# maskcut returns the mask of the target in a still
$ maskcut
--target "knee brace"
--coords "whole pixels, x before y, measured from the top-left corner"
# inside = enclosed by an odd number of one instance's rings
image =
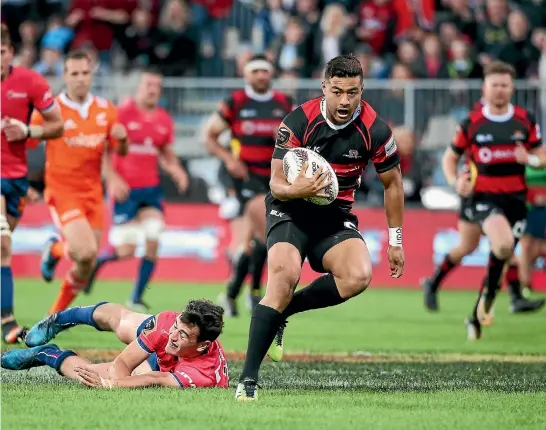
[[[133,224],[122,224],[112,227],[110,234],[110,238],[112,243],[118,246],[121,245],[127,245],[125,244],[135,245],[137,244],[140,231],[140,226]]]
[[[164,224],[163,220],[156,218],[150,218],[144,220],[141,225],[147,240],[158,241],[162,232],[164,228]]]

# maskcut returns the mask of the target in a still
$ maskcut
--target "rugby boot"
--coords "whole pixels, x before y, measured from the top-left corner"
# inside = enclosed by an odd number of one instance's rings
[[[2,356],[0,361],[2,368],[12,370],[20,370],[31,369],[29,368],[44,366],[44,364],[35,358],[41,353],[47,353],[43,350],[51,349],[51,347],[59,348],[55,345],[43,345],[37,347],[21,349],[13,349],[5,352]]]
[[[537,311],[544,307],[546,300],[544,299],[539,299],[533,300],[522,297],[511,301],[510,306],[510,313],[519,313],[532,312]]]
[[[236,303],[236,301],[227,297],[227,295],[223,293],[221,293],[217,298],[217,304],[223,308],[227,317],[238,317],[238,311]]]
[[[482,333],[480,322],[476,319],[474,318],[470,318],[465,320],[465,324],[467,329],[467,339],[472,341],[481,339]]]
[[[14,324],[10,324],[2,326],[2,332],[4,343],[9,344],[18,344],[24,341],[25,337],[27,334],[28,328]]]
[[[430,279],[426,278],[426,279],[421,280],[421,286],[423,290],[424,306],[429,310],[433,312],[439,311],[438,310],[437,293],[432,284]]]
[[[47,344],[50,341],[55,338],[57,334],[73,326],[74,325],[61,325],[57,323],[58,313],[56,313],[45,318],[34,325],[27,333],[25,339],[25,344],[29,347],[34,347]]]
[[[54,257],[52,253],[52,248],[54,244],[59,242],[59,238],[56,236],[51,236],[47,241],[44,249],[41,256],[40,268],[41,274],[44,280],[49,283],[53,280],[55,274],[55,270],[61,258]]]
[[[256,381],[250,378],[244,378],[243,382],[239,382],[236,389],[235,398],[236,401],[241,402],[256,401],[258,398],[257,388],[258,388]]]
[[[268,350],[267,354],[273,362],[277,362],[281,361],[283,356],[283,342],[284,332],[288,321],[284,321],[279,327],[272,343]]]
[[[148,304],[147,304],[141,300],[137,302],[133,302],[132,300],[127,300],[125,304],[125,306],[129,309],[134,312],[141,313],[148,313],[149,308],[150,308]]]

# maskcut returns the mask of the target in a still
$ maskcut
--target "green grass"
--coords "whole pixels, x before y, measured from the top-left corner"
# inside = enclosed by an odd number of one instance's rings
[[[485,329],[484,340],[468,343],[462,322],[475,300],[475,293],[445,291],[441,297],[442,312],[435,315],[423,311],[420,293],[416,291],[372,290],[339,307],[297,315],[291,319],[286,335],[286,351],[293,353],[331,354],[350,353],[366,356],[362,362],[264,362],[261,375],[260,401],[255,404],[238,404],[233,401],[233,390],[146,390],[120,391],[90,390],[58,376],[51,369],[41,368],[25,372],[2,371],[2,424],[7,428],[149,429],[170,426],[195,429],[352,429],[356,428],[405,429],[466,429],[477,426],[484,429],[546,429],[546,312],[529,315],[510,315],[506,295],[498,299],[495,324]],[[16,286],[17,318],[29,326],[46,313],[57,291],[57,285],[49,286],[37,281],[19,281]],[[188,299],[202,297],[214,299],[223,288],[217,286],[156,284],[145,294],[154,311],[182,308]],[[79,327],[61,334],[55,342],[61,346],[77,349],[119,349],[123,346],[110,334],[97,332],[87,327]],[[226,351],[242,352],[246,351],[249,317],[241,300],[242,318],[227,320],[222,340]],[[99,283],[92,295],[79,297],[76,305],[91,304],[103,299],[123,303],[130,289],[129,283]],[[232,384],[236,381],[242,366],[241,361],[231,361],[230,366]],[[394,356],[394,362],[383,362],[373,358],[385,355]],[[450,362],[434,362],[447,354]],[[501,354],[506,360],[522,362],[501,362]],[[489,361],[472,362],[478,357]],[[422,362],[409,362],[409,356]]]

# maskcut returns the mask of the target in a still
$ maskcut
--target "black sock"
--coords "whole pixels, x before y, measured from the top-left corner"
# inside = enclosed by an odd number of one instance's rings
[[[508,286],[509,293],[511,301],[519,300],[523,298],[521,291],[521,284],[519,278],[519,271],[517,265],[510,265],[507,271],[506,275],[506,279]]]
[[[333,275],[329,274],[318,278],[307,287],[301,289],[294,294],[292,300],[282,314],[285,320],[292,315],[306,311],[334,306],[347,301],[341,297],[337,288]]]
[[[233,270],[232,275],[228,283],[227,288],[227,297],[233,300],[235,300],[238,296],[249,270],[249,266],[250,256],[243,253],[241,253],[236,257],[234,258],[233,265]]]
[[[431,284],[434,291],[438,290],[442,281],[445,277],[453,268],[457,266],[457,264],[453,262],[450,258],[449,254],[447,254],[442,262],[436,269],[436,270],[430,279]]]
[[[255,240],[255,244],[251,254],[250,261],[250,273],[252,278],[251,291],[253,295],[257,296],[261,295],[261,281],[264,267],[267,257],[267,248],[265,244],[261,241]]]
[[[242,381],[247,378],[257,381],[259,369],[264,357],[274,338],[281,321],[281,313],[274,309],[260,304],[258,304],[253,311],[249,333],[249,339],[246,357],[241,376],[239,380]]]
[[[498,258],[491,252],[489,255],[489,262],[487,276],[487,283],[485,293],[488,298],[494,298],[497,292],[500,288],[501,277],[504,267],[506,260],[502,260]]]
[[[488,279],[487,274],[482,281],[479,292],[473,311],[471,315],[471,320],[476,321],[477,321],[477,310],[481,297],[483,293],[487,288],[488,283]]]

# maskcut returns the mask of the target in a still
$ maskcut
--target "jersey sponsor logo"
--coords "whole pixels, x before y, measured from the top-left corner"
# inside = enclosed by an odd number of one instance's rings
[[[492,134],[477,134],[476,137],[476,141],[479,143],[491,142],[495,139],[494,138]]]
[[[129,153],[137,154],[150,155],[157,155],[158,153],[158,148],[154,146],[153,145],[153,141],[151,141],[151,139],[149,144],[146,139],[143,144],[130,144],[129,147]]]
[[[77,128],[77,126],[75,122],[71,119],[67,119],[69,120],[66,120],[64,126],[64,130],[72,130]]]
[[[277,217],[283,217],[284,215],[284,213],[276,210],[271,210],[270,214]]]
[[[97,114],[96,118],[96,122],[97,126],[103,127],[108,125],[108,121],[105,112],[100,112],[102,113]]]
[[[280,126],[277,131],[277,138],[276,145],[282,148],[282,147],[286,147],[291,135],[291,131],[287,128],[283,126]]]
[[[273,137],[278,126],[271,124],[265,123],[257,121],[243,121],[241,125],[241,129],[244,135],[252,135],[256,133],[270,133]]]
[[[514,132],[515,133],[511,136],[511,140],[516,141],[526,141],[527,139],[527,135],[523,132],[519,130],[518,130]]]
[[[476,206],[476,210],[480,212],[484,212],[488,210],[489,210],[489,205],[485,204],[477,204]]]
[[[284,117],[286,113],[283,109],[277,108],[272,111],[272,115],[275,117]]]
[[[358,150],[350,149],[347,154],[343,154],[343,156],[348,158],[355,159],[361,158],[361,154],[360,156]],[[316,152],[318,152],[317,150]],[[314,151],[314,148],[313,149]]]
[[[28,97],[28,94],[23,92],[16,92],[12,90],[8,90],[6,94],[6,97],[9,99],[24,99]]]
[[[80,135],[71,137],[65,137],[64,139],[67,146],[74,147],[78,147],[95,148],[99,146],[104,142],[106,138],[106,133],[87,134],[80,133]]]
[[[397,149],[397,146],[393,135],[391,137],[387,143],[385,145],[385,149],[386,157],[389,157],[395,153],[396,153]]]
[[[128,130],[134,131],[136,130],[140,130],[141,128],[141,124],[137,122],[131,121],[133,122],[129,122],[127,126]]]
[[[478,157],[480,162],[486,164],[491,162],[495,160],[506,160],[514,158],[514,150],[492,150],[487,147],[481,147],[478,152]]]
[[[240,116],[243,118],[256,117],[257,115],[257,111],[253,109],[242,109],[240,112]]]

